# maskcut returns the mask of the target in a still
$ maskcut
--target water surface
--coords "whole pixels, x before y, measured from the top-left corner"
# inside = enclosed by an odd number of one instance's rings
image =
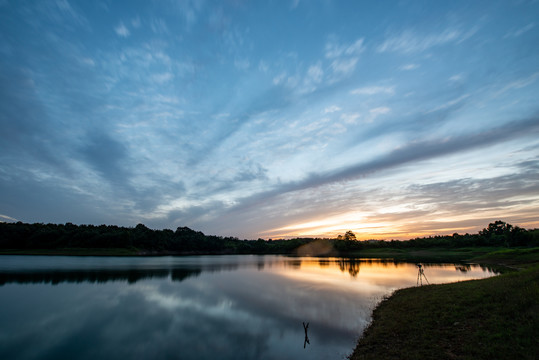
[[[0,256],[0,359],[316,359],[340,359],[351,353],[357,339],[369,321],[372,309],[384,296],[399,288],[416,286],[418,274],[416,264],[379,260],[269,256],[122,257],[17,256]],[[475,265],[424,264],[425,282],[444,283],[492,276],[493,272]],[[303,323],[309,323],[307,343]]]

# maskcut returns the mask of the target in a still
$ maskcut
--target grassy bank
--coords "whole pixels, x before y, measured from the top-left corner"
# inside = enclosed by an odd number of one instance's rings
[[[450,284],[425,286],[398,290],[389,298],[383,301],[373,312],[373,321],[359,341],[351,359],[527,359],[539,359],[539,249],[498,251],[476,258],[482,262],[494,263],[499,262],[523,269],[491,278]]]

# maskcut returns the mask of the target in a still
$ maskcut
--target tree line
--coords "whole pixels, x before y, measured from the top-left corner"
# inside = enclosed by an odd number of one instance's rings
[[[424,248],[441,247],[448,248],[482,246],[539,246],[539,229],[528,230],[497,220],[476,234],[458,234],[417,238],[405,241],[391,240],[382,240],[358,241],[352,230],[333,239],[298,238],[286,240],[241,240],[235,237],[225,237],[210,235],[184,227],[179,227],[174,231],[169,229],[153,230],[142,224],[132,227],[122,227],[111,225],[91,225],[27,223],[0,223],[0,250],[65,249],[131,249],[139,253],[202,254],[289,254],[304,245],[322,240],[330,244],[332,248],[341,253],[353,252],[371,248]]]
[[[262,239],[254,240],[241,240],[235,237],[226,237],[210,235],[184,227],[179,227],[174,231],[169,229],[159,230],[153,230],[142,224],[138,224],[135,228],[110,225],[76,225],[71,223],[61,224],[25,223],[18,222],[14,223],[0,223],[0,249],[8,250],[55,249],[131,249],[140,253],[160,253],[183,254],[195,253],[200,254],[206,253],[233,254],[245,254],[290,253],[296,248],[311,241],[313,239],[301,239],[266,241]]]

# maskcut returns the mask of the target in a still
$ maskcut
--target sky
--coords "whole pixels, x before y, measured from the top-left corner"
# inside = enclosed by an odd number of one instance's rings
[[[539,1],[344,1],[320,0],[226,1],[158,0],[148,1],[0,0],[0,221],[120,225],[131,227],[141,223],[153,229],[188,227],[209,234],[250,239],[307,236],[331,237],[352,230],[359,239],[402,239],[439,234],[474,233],[498,219],[526,228],[539,227]]]

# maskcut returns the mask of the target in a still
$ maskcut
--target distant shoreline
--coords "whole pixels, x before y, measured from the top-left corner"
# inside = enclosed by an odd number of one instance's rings
[[[440,262],[463,261],[475,257],[487,254],[493,251],[506,249],[502,247],[467,247],[463,248],[418,248],[405,250],[392,248],[378,249],[368,249],[360,251],[344,252],[325,255],[319,255],[315,257],[338,257],[391,259],[403,261],[425,261]],[[136,257],[153,256],[190,256],[213,255],[280,255],[299,256],[294,252],[270,253],[245,253],[241,254],[224,251],[188,251],[184,252],[162,251],[149,251],[136,249],[120,248],[71,248],[49,249],[39,249],[0,249],[0,255],[34,255],[57,256],[132,256]]]
[[[183,252],[161,251],[147,251],[135,249],[126,249],[120,248],[116,249],[104,248],[70,248],[68,249],[0,249],[0,255],[18,255],[69,256],[110,256],[115,257],[126,256],[135,257],[158,256],[189,256],[212,255],[238,255],[238,254],[223,252]]]
[[[359,241],[353,232],[349,231],[335,238],[310,238],[241,240],[235,237],[225,237],[210,235],[184,227],[179,227],[174,231],[169,229],[153,230],[140,223],[134,228],[102,225],[46,224],[39,223],[29,224],[20,222],[14,223],[0,223],[0,254],[102,256],[172,256],[200,255],[253,254],[276,254],[306,256],[334,256],[392,258],[400,260],[429,261],[461,260],[485,254],[498,249],[539,246],[539,229],[527,230],[498,220],[476,234],[457,234],[410,239],[406,241],[386,240]]]

